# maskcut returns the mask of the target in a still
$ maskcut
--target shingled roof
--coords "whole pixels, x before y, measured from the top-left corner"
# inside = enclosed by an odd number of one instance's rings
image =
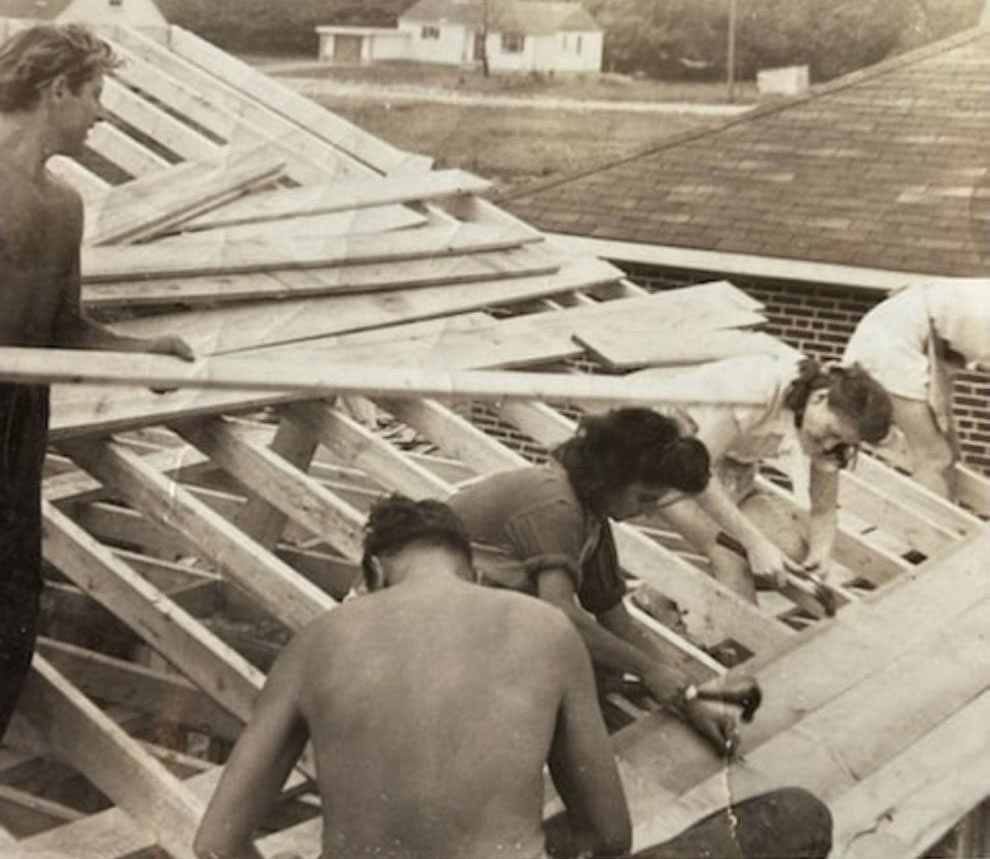
[[[542,229],[603,239],[789,258],[913,272],[961,275],[984,274],[971,225],[973,205],[987,206],[985,181],[974,197],[973,187],[990,169],[990,28],[971,30],[834,81],[799,99],[764,107],[715,128],[669,141],[649,151],[502,201],[506,207]]]

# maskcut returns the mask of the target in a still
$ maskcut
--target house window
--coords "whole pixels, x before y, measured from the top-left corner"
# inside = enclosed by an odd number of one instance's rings
[[[562,50],[565,51],[567,50],[568,44],[567,34],[562,34],[561,40],[562,46]]]
[[[421,39],[440,39],[440,28],[434,25],[423,25],[421,29]]]
[[[503,53],[522,53],[524,49],[525,37],[523,34],[515,33],[503,33],[501,37],[501,49]]]
[[[582,45],[582,35],[578,34],[576,37],[576,53],[579,54],[581,53]]]

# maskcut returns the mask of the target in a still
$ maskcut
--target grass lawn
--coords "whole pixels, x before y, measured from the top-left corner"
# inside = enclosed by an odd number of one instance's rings
[[[382,61],[374,64],[349,66],[320,63],[309,57],[265,57],[253,55],[241,58],[262,68],[271,67],[273,75],[290,74],[294,76],[387,86],[413,86],[446,89],[464,92],[484,92],[517,95],[539,95],[562,98],[669,102],[685,101],[712,104],[727,103],[727,89],[724,81],[662,81],[608,73],[599,74],[585,73],[549,76],[544,73],[498,73],[486,78],[479,69],[404,61]],[[758,98],[755,81],[739,81],[735,88],[735,101],[742,103],[754,103]]]
[[[586,170],[648,149],[669,136],[710,126],[718,120],[686,115],[532,109],[399,102],[392,104],[358,102],[351,99],[319,99],[325,107],[400,148],[432,156],[440,167],[460,167],[496,181],[495,194],[526,189],[571,173]]]

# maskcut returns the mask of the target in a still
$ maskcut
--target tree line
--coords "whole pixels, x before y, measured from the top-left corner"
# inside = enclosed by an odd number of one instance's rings
[[[878,61],[898,51],[929,42],[976,23],[986,0],[737,0],[736,71],[739,78],[752,78],[758,69],[807,63],[814,80],[825,80]],[[664,79],[716,79],[725,77],[730,0],[582,0],[605,30],[605,70]],[[391,26],[411,0],[279,0],[158,0],[167,18],[232,51],[316,55],[315,26],[329,24]],[[495,4],[501,0],[476,0]]]

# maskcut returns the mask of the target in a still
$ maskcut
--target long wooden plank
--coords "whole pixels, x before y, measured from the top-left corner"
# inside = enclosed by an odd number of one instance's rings
[[[986,526],[978,517],[943,498],[910,478],[870,456],[860,456],[851,473],[874,489],[898,500],[937,527],[958,535],[970,535]],[[984,478],[986,496],[990,499],[990,482]]]
[[[217,144],[190,126],[179,121],[166,111],[123,86],[111,77],[106,77],[102,98],[104,109],[157,142],[181,158],[194,160],[208,158],[217,154],[220,148]]]
[[[310,184],[302,187],[264,192],[232,203],[221,210],[208,213],[186,223],[185,228],[190,230],[209,229],[257,221],[267,222],[296,217],[380,206],[392,203],[412,203],[471,193],[482,193],[491,187],[491,182],[460,169],[449,169],[426,173],[384,178]]]
[[[183,170],[179,181],[170,183],[157,194],[149,195],[145,187],[128,183],[109,195],[103,205],[93,206],[95,216],[87,220],[86,242],[91,245],[132,242],[150,237],[176,223],[207,208],[222,205],[225,201],[235,198],[252,185],[274,180],[283,173],[284,163],[268,156],[259,159],[256,155],[244,159],[234,158],[218,168],[213,166],[204,173],[194,176],[190,170]]]
[[[322,402],[292,404],[283,411],[290,424],[306,427],[324,446],[343,461],[361,469],[380,481],[387,476],[387,487],[414,497],[443,497],[451,491],[451,486],[396,449],[386,441],[340,411]]]
[[[919,856],[990,791],[990,692],[984,692],[937,726],[882,767],[831,803],[834,825],[835,856],[868,856],[862,850],[871,842],[862,840],[868,834],[893,835],[906,847],[902,856]]]
[[[987,690],[990,653],[985,637],[990,621],[990,601],[984,600],[953,620],[951,628],[943,628],[906,651],[901,656],[757,748],[747,751],[745,765],[734,765],[690,789],[672,805],[657,810],[655,820],[638,828],[634,837],[649,844],[674,834],[686,819],[724,807],[727,784],[734,798],[741,799],[780,784],[806,787],[826,801],[841,794],[915,742],[973,698]],[[919,679],[905,684],[905,671]],[[776,687],[764,683],[765,692]]]
[[[123,132],[110,122],[98,122],[91,130],[87,138],[87,145],[95,151],[134,177],[138,177],[168,168],[171,164],[166,159]]]
[[[146,385],[155,388],[184,387],[279,391],[296,390],[313,398],[323,394],[352,394],[388,397],[438,397],[455,402],[539,400],[576,401],[606,407],[626,405],[691,404],[717,402],[711,392],[689,389],[673,378],[669,384],[635,378],[620,378],[578,374],[488,370],[443,370],[428,368],[338,366],[313,370],[312,365],[275,366],[260,354],[186,362],[160,355],[9,347],[0,349],[0,379],[22,383],[96,383],[129,386]],[[732,400],[717,399],[719,403],[753,405],[757,402],[742,395]]]
[[[36,653],[32,670],[20,700],[20,708],[48,746],[65,758],[150,833],[175,859],[193,859],[192,839],[205,807],[188,789],[120,727],[82,694],[42,656]]]
[[[929,557],[937,554],[961,536],[957,528],[949,528],[929,519],[915,507],[903,504],[898,496],[889,496],[884,489],[852,472],[842,474],[840,488],[840,504],[845,508]]]
[[[308,237],[296,240],[290,236],[272,235],[266,240],[258,239],[227,242],[223,237],[198,236],[157,249],[154,245],[135,247],[84,247],[82,257],[83,281],[94,282],[138,277],[165,277],[235,273],[259,270],[282,270],[449,255],[470,252],[513,248],[535,240],[529,235],[513,229],[496,230],[469,224],[455,224],[430,227],[395,234],[385,246],[379,237],[329,238]]]
[[[235,519],[235,524],[245,533],[267,548],[274,547],[285,528],[289,517],[265,498],[263,493],[255,493]],[[307,472],[318,447],[318,440],[311,431],[292,422],[282,419],[270,445],[272,453],[284,458],[289,464]]]
[[[180,27],[171,26],[169,46],[173,52],[199,66],[242,93],[246,97],[260,101],[292,122],[309,130],[342,151],[347,153],[380,173],[422,172],[430,168],[430,160],[401,151],[326,110],[290,89]]]
[[[43,502],[44,546],[45,558],[57,567],[71,580],[112,612],[223,707],[244,721],[250,717],[256,695],[264,683],[264,675],[204,628],[198,621],[177,605],[156,587],[133,571],[125,562],[91,537],[70,519],[47,502]]]
[[[112,34],[115,48],[120,51],[126,65],[115,75],[131,86],[135,86],[216,137],[233,145],[255,145],[264,140],[272,151],[287,161],[289,174],[293,180],[302,184],[334,177],[346,179],[359,175],[369,175],[371,171],[303,128],[291,123],[261,103],[253,101],[133,28],[100,28]]]
[[[364,517],[355,509],[335,496],[315,480],[264,445],[257,445],[245,440],[232,424],[221,418],[201,423],[175,425],[176,431],[247,487],[260,494],[293,519],[314,533],[321,535],[345,557],[360,559],[362,552],[362,526]]]
[[[987,477],[964,465],[957,465],[955,471],[959,500],[980,516],[990,517],[990,481]]]
[[[151,467],[137,455],[112,442],[98,443],[73,444],[68,450],[73,459],[100,480],[113,486],[134,507],[178,533],[223,567],[231,580],[236,582],[268,608],[272,615],[292,629],[298,629],[335,605],[335,601],[296,572],[247,537],[185,489],[179,486]]]
[[[268,239],[275,232],[291,236],[294,241],[315,237],[326,239],[333,237],[353,237],[421,227],[429,224],[429,218],[408,208],[394,205],[389,206],[288,218],[280,222],[275,230],[268,222],[253,222],[197,232],[187,232],[183,215],[167,222],[163,229],[155,230],[163,236],[154,242],[157,253],[172,247],[180,247],[185,254],[194,242],[242,242]]]
[[[208,697],[186,678],[176,673],[159,671],[49,638],[40,637],[37,649],[84,693],[112,704],[157,715],[165,720],[204,730],[216,737],[232,742],[238,738],[244,721],[234,717]]]
[[[650,331],[621,331],[615,328],[597,331],[577,331],[575,338],[611,369],[631,369],[654,366],[690,365],[750,354],[785,355],[791,350],[779,340],[761,332],[731,330],[738,327],[759,325],[765,322],[765,317],[759,313],[729,310],[709,319],[692,319],[688,322],[662,326]]]
[[[898,584],[848,606],[839,615],[793,640],[779,655],[763,655],[738,669],[746,673],[756,673],[765,690],[764,701],[756,719],[743,731],[743,755],[791,728],[807,714],[817,710],[901,658],[905,652],[929,640],[980,601],[990,599],[990,577],[985,576],[984,556],[990,548],[990,534],[972,539],[959,546],[950,558],[923,565],[902,577]],[[615,738],[617,753],[642,769],[644,774],[679,794],[722,771],[722,763],[689,739],[690,735],[678,721],[662,714],[655,714],[620,731]],[[899,723],[910,709],[909,704],[889,725]],[[859,724],[859,717],[852,717],[851,724]]]
[[[90,308],[180,303],[189,305],[250,300],[280,300],[333,294],[339,295],[487,281],[496,290],[500,279],[554,274],[560,267],[559,260],[528,246],[516,249],[438,258],[352,265],[334,268],[318,268],[311,271],[206,276],[170,279],[136,280],[99,284],[86,284],[83,288],[83,303]]]

